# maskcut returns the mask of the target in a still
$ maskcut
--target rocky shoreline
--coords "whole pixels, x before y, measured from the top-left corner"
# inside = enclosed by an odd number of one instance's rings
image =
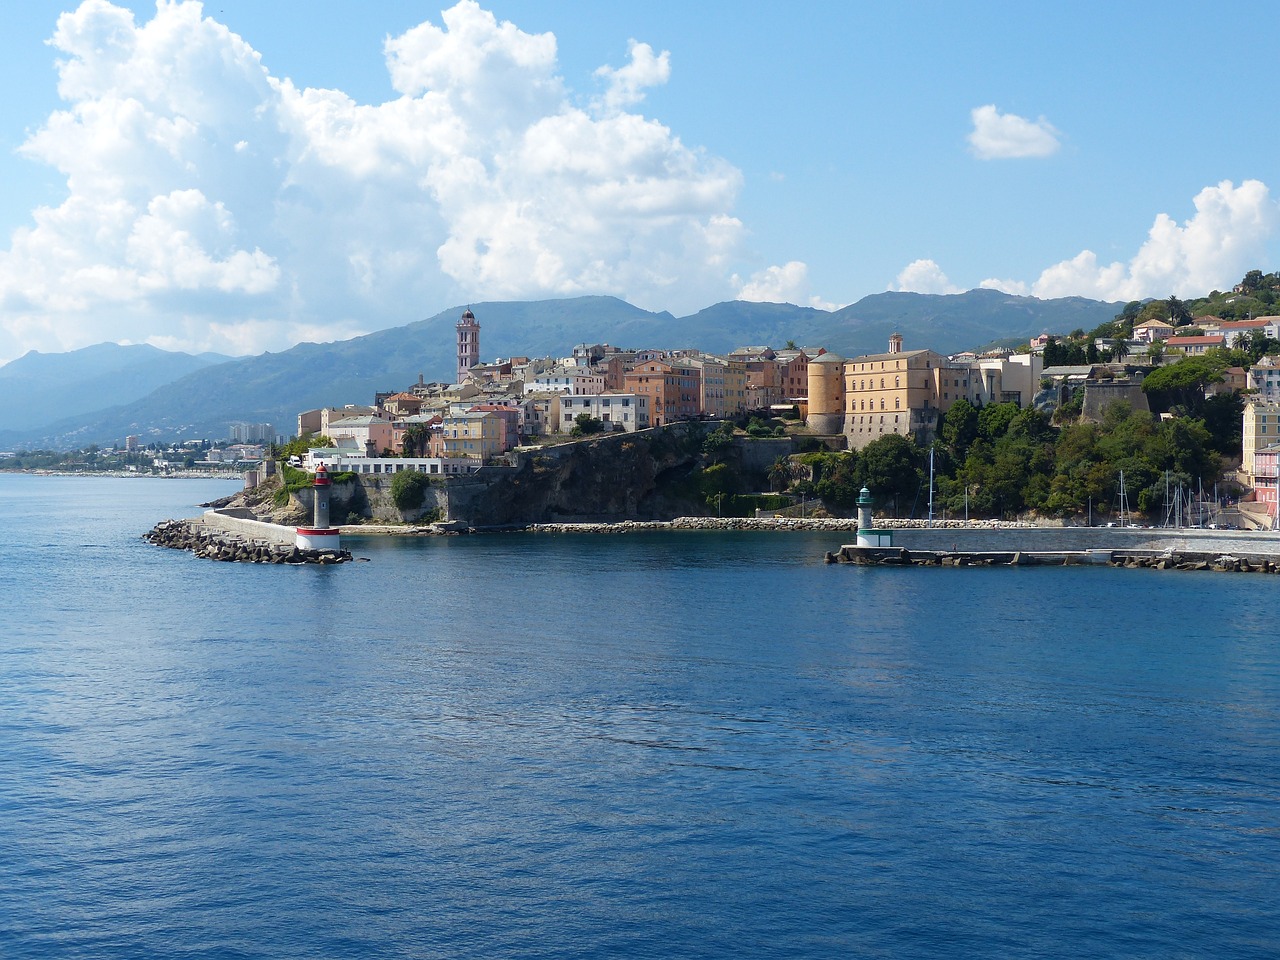
[[[197,519],[193,520],[164,520],[143,536],[143,539],[158,546],[189,551],[196,557],[227,562],[245,562],[279,564],[336,564],[351,561],[351,554],[344,550],[306,550],[262,540],[255,540],[212,528]]]

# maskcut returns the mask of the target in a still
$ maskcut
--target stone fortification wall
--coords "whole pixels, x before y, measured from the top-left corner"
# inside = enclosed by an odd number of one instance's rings
[[[1150,411],[1147,396],[1139,383],[1127,380],[1122,381],[1089,381],[1085,383],[1082,416],[1086,419],[1100,422],[1107,407],[1116,402],[1127,403],[1133,411]]]
[[[752,439],[739,437],[734,439],[734,447],[741,469],[749,473],[766,473],[780,457],[788,456],[796,452],[794,441],[789,437]]]

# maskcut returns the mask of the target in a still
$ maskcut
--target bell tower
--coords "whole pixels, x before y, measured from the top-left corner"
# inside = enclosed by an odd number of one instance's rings
[[[472,366],[478,363],[480,358],[479,339],[480,326],[469,307],[462,315],[456,326],[457,336],[457,382],[461,383],[465,381]]]

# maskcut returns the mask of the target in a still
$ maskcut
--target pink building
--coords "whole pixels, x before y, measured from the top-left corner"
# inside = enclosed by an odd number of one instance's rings
[[[1271,445],[1255,451],[1253,469],[1254,501],[1264,505],[1268,516],[1275,520],[1280,502],[1280,445]]]

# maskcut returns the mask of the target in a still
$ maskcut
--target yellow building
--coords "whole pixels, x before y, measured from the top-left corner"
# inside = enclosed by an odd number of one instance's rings
[[[1257,451],[1280,441],[1280,403],[1257,400],[1246,403],[1243,414],[1242,433],[1242,455],[1241,472],[1249,485],[1254,485],[1255,475],[1254,457]]]
[[[836,410],[842,413],[841,429],[852,448],[861,449],[883,436],[897,434],[925,443],[934,437],[941,416],[961,397],[976,405],[1012,401],[1027,406],[1033,401],[1042,367],[1040,358],[1032,355],[958,362],[928,349],[903,351],[901,335],[893,334],[887,353],[862,356],[843,361],[838,379],[832,368],[839,359],[821,355],[808,363],[811,429],[833,434],[837,425]]]
[[[687,357],[685,362],[701,370],[701,405],[703,414],[715,419],[720,419],[733,416],[746,410],[747,380],[746,364],[738,359],[721,357],[707,354]]]
[[[960,397],[970,398],[975,377],[967,366],[953,365],[946,357],[927,349],[903,351],[901,335],[893,334],[888,353],[857,357],[845,362],[844,370],[845,406],[845,432],[851,447],[861,449],[882,436],[896,434],[926,440],[937,430],[939,415]]]
[[[445,417],[442,426],[444,454],[446,458],[474,458],[485,459],[505,452],[506,424],[502,416],[493,412],[469,412]]]

